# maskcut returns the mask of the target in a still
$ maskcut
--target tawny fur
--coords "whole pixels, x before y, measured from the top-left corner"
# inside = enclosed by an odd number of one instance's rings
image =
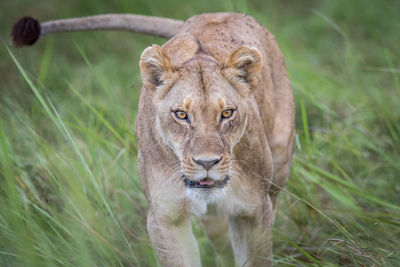
[[[273,36],[261,25],[251,17],[243,14],[218,13],[199,15],[191,18],[184,23],[177,35],[160,47],[154,46],[144,50],[140,63],[143,81],[136,124],[136,132],[139,149],[138,166],[143,187],[150,204],[148,219],[148,230],[160,263],[164,266],[200,266],[199,251],[191,229],[190,218],[192,214],[199,216],[205,231],[217,253],[221,264],[232,264],[232,248],[237,264],[248,266],[268,266],[272,264],[271,230],[274,219],[277,195],[288,179],[295,132],[294,125],[294,104],[290,85],[282,56]],[[182,182],[182,174],[194,180],[207,176],[219,181],[229,174],[230,179],[224,188],[208,190],[190,189]],[[222,158],[209,172],[192,161],[197,157],[210,158]],[[221,122],[220,115],[224,108],[234,107],[236,117]],[[174,109],[184,110],[188,115],[190,121],[181,121],[173,116]]]

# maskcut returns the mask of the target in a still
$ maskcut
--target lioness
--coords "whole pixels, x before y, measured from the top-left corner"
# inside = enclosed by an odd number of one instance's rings
[[[217,13],[194,16],[184,22],[174,20],[133,15],[106,15],[48,22],[40,24],[27,17],[16,24],[13,31],[15,45],[32,44],[40,35],[60,31],[106,29],[128,30],[172,38],[162,46],[152,45],[141,54],[140,67],[143,81],[136,124],[136,134],[138,142],[138,166],[142,185],[150,205],[147,222],[148,232],[159,261],[164,266],[201,266],[198,246],[192,231],[190,218],[193,213],[198,217],[222,265],[233,266],[233,261],[242,266],[272,266],[272,251],[271,234],[278,193],[287,181],[293,152],[294,128],[294,104],[290,85],[282,56],[273,36],[253,18],[245,14]]]

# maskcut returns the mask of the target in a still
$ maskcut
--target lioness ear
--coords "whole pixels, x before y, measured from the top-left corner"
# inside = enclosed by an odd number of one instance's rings
[[[160,46],[156,45],[152,45],[144,50],[141,56],[140,63],[140,67],[143,84],[146,88],[153,92],[157,87],[164,84],[170,77],[174,70],[174,66],[169,56],[164,52]]]
[[[257,84],[259,80],[262,67],[262,58],[260,53],[257,48],[246,46],[239,46],[226,60],[224,66],[224,73],[228,79],[238,86],[237,88],[241,94],[248,95],[254,88]]]

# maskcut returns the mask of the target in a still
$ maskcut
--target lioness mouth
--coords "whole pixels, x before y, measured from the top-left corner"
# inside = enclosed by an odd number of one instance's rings
[[[184,176],[183,178],[183,182],[190,188],[222,188],[226,185],[230,178],[231,177],[227,176],[222,180],[220,180],[216,181],[208,177],[205,178],[201,180],[197,181],[192,180]]]

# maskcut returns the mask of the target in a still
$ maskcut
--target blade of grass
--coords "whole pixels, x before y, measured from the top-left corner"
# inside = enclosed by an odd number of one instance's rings
[[[98,195],[101,199],[108,212],[118,228],[120,233],[122,236],[128,249],[131,250],[132,248],[112,210],[106,199],[102,193],[101,189],[98,183],[86,161],[83,155],[80,151],[76,143],[73,139],[70,133],[63,122],[62,122],[61,118],[49,99],[48,98],[49,106],[30,79],[9,48],[6,45],[6,48],[12,59],[28,84],[43,107],[48,115],[66,139],[71,143],[73,148],[75,152],[78,156],[84,168],[89,175],[92,183],[95,187],[97,191]]]

